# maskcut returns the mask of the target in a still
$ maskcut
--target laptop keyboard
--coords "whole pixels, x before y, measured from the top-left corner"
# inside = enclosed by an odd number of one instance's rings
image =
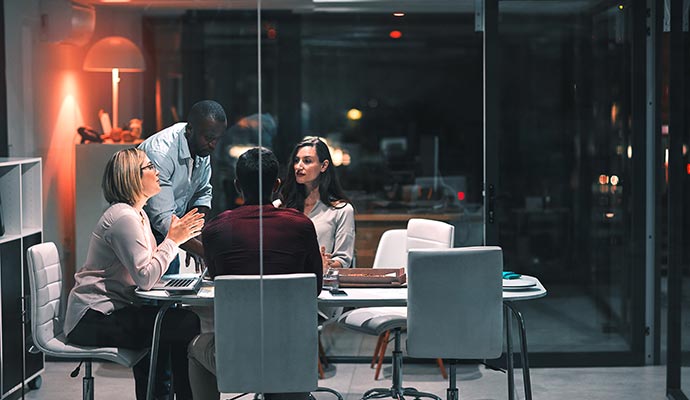
[[[174,287],[183,287],[188,286],[194,282],[196,278],[180,278],[176,279],[172,279],[167,282],[166,281],[165,287],[169,287],[167,288]]]

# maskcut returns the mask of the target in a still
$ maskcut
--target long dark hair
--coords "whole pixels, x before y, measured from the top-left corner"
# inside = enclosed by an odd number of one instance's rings
[[[327,159],[329,164],[327,169],[321,173],[316,183],[318,187],[321,202],[330,207],[342,207],[351,202],[344,193],[340,183],[327,145],[317,137],[306,137],[295,146],[290,156],[285,179],[281,191],[282,200],[286,207],[294,208],[303,212],[305,199],[307,195],[305,185],[297,183],[295,179],[294,164],[297,153],[302,147],[315,147],[319,163],[323,163]]]

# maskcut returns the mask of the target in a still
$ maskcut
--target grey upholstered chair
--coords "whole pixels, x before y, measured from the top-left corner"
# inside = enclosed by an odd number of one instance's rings
[[[223,393],[285,393],[327,391],[332,393],[342,400],[341,394],[326,388],[318,388],[317,367],[317,307],[316,278],[314,274],[284,274],[280,275],[228,275],[216,277],[214,306],[215,322],[216,368],[218,390]]]
[[[448,400],[458,399],[455,371],[456,361],[462,359],[489,359],[498,358],[502,352],[503,315],[502,300],[502,250],[498,247],[466,247],[440,250],[413,250],[408,253],[408,280],[407,352],[409,356],[417,358],[443,358],[449,361],[449,372],[450,380],[447,395]]]
[[[31,326],[34,346],[47,355],[60,358],[69,358],[81,360],[85,365],[85,374],[83,380],[83,400],[94,400],[94,379],[92,375],[92,360],[101,360],[114,362],[130,368],[140,360],[148,353],[148,349],[140,350],[131,350],[112,347],[91,347],[68,344],[63,330],[63,318],[61,310],[62,274],[58,251],[54,243],[48,242],[29,247],[27,254],[31,299]]]
[[[375,374],[375,380],[378,377],[390,334],[393,332],[394,339],[393,364],[395,369],[396,363],[402,364],[402,354],[400,350],[400,336],[407,324],[407,311],[405,307],[371,307],[356,309],[343,314],[338,322],[349,328],[360,332],[379,336],[374,357],[377,361],[377,370]],[[454,226],[440,221],[413,218],[409,220],[405,234],[405,246],[398,244],[398,251],[403,252],[405,261],[404,265],[391,265],[391,267],[407,266],[407,252],[412,249],[425,248],[433,248],[442,249],[452,247],[454,242]],[[375,389],[365,393],[365,398],[369,395],[373,397],[381,397],[385,395],[393,397],[403,394],[402,383],[394,370],[393,375],[393,386],[389,389]],[[445,368],[440,361],[439,366],[445,379]],[[400,238],[400,233],[392,233],[391,238]],[[376,265],[383,267],[387,263],[374,261]],[[401,258],[397,255],[390,258],[398,262]],[[382,252],[382,256],[390,253],[390,251]],[[386,243],[386,249],[390,245]],[[377,248],[377,258],[379,253]]]

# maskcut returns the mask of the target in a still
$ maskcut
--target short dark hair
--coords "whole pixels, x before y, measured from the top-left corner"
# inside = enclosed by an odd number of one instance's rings
[[[254,147],[241,154],[236,164],[236,177],[241,190],[246,197],[259,198],[259,166],[261,166],[262,187],[261,192],[264,202],[270,202],[274,184],[278,175],[279,163],[276,157],[272,151],[263,147]]]
[[[192,127],[196,127],[201,126],[203,121],[208,120],[223,122],[227,122],[226,114],[222,106],[218,103],[212,100],[202,100],[193,105],[188,115],[188,121]]]

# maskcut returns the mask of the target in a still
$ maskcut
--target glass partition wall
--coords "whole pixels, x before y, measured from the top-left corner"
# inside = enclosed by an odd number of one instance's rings
[[[498,148],[500,162],[496,217],[499,225],[498,244],[504,248],[505,269],[538,276],[550,292],[541,301],[521,303],[529,325],[530,353],[535,364],[625,364],[642,362],[643,316],[644,292],[640,290],[644,265],[637,251],[645,244],[638,233],[643,225],[644,201],[639,195],[646,182],[634,163],[644,161],[644,148],[634,144],[645,133],[635,125],[633,86],[633,10],[631,4],[617,2],[569,3],[545,1],[539,10],[520,9],[509,2],[500,3],[498,30],[500,117]]]
[[[237,155],[259,142],[275,151],[285,174],[291,173],[288,156],[296,141],[309,134],[327,139],[341,181],[356,210],[355,266],[371,267],[379,237],[386,229],[403,228],[411,217],[444,220],[456,226],[455,246],[484,245],[483,170],[484,151],[498,154],[499,166],[496,208],[497,244],[504,248],[505,269],[539,277],[549,291],[548,297],[521,305],[528,323],[530,355],[534,365],[618,365],[643,363],[643,262],[638,259],[640,199],[635,190],[646,183],[635,167],[638,153],[633,107],[632,14],[629,5],[610,2],[576,2],[544,1],[536,8],[514,2],[499,2],[498,28],[496,76],[483,77],[483,32],[477,31],[473,5],[454,2],[412,3],[407,11],[363,3],[354,8],[316,7],[310,11],[262,8],[260,21],[255,10],[227,9],[188,11],[176,16],[147,17],[144,21],[148,51],[157,67],[150,78],[146,104],[159,104],[143,118],[164,127],[185,116],[190,105],[202,98],[214,98],[226,108],[229,128],[213,153],[214,214],[243,204],[232,183]],[[372,356],[376,340],[330,324],[324,329],[323,340],[327,354],[335,360],[348,361],[355,356]],[[484,149],[483,114],[498,117],[498,145]],[[483,110],[484,83],[499,91],[495,110]]]

